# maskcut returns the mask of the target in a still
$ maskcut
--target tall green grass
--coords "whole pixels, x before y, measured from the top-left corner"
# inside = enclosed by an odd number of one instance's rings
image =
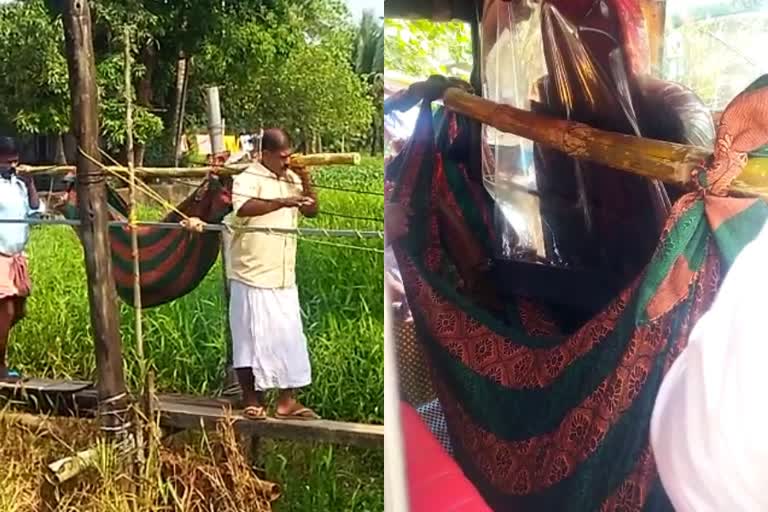
[[[303,394],[302,399],[326,418],[362,422],[383,422],[383,261],[380,253],[330,245],[339,243],[381,249],[382,240],[328,239],[300,240],[297,264],[298,284],[313,367],[313,384]],[[34,227],[28,249],[33,287],[27,318],[13,331],[9,352],[9,363],[29,376],[94,379],[95,369],[82,250],[72,228],[53,226]],[[194,292],[170,304],[144,311],[145,348],[155,371],[159,390],[208,395],[222,388],[227,349],[225,338],[226,317],[221,267],[218,263]],[[267,453],[266,467],[276,472],[286,489],[283,510],[380,510],[383,506],[382,477],[383,457],[380,452],[273,442]],[[383,193],[383,163],[380,159],[365,159],[360,167],[317,168],[316,184]],[[379,219],[383,218],[383,197],[319,189],[321,211]],[[123,350],[127,382],[134,390],[139,377],[133,332],[133,309],[121,304]],[[359,220],[321,214],[317,219],[306,220],[302,225],[380,231],[384,224],[370,220]],[[158,212],[145,219],[158,218]]]

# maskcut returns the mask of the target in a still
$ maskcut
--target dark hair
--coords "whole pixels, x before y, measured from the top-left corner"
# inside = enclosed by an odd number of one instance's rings
[[[11,156],[18,155],[18,149],[16,141],[13,137],[5,136],[0,136],[0,155]]]
[[[290,149],[291,145],[289,137],[282,129],[276,128],[269,128],[271,129],[264,130],[261,143],[263,151],[278,151]]]

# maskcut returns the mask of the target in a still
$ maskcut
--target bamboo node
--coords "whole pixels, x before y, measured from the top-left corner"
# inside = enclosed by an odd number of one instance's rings
[[[589,140],[590,130],[587,126],[580,126],[576,125],[568,128],[565,132],[563,138],[564,151],[569,155],[577,158],[587,154],[587,140]]]

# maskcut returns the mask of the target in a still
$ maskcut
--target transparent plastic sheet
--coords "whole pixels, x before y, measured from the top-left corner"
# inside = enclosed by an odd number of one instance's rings
[[[646,26],[639,0],[556,0],[539,2],[487,0],[481,24],[483,95],[495,101],[612,131],[704,146],[711,145],[714,134],[713,118],[704,104],[689,89],[652,76]],[[556,266],[582,269],[599,268],[625,283],[640,271],[652,253],[670,205],[669,196],[676,197],[680,192],[649,180],[570,158],[529,141],[485,127],[483,169],[486,186],[496,201],[496,222],[501,241],[496,256],[501,259],[536,261]]]

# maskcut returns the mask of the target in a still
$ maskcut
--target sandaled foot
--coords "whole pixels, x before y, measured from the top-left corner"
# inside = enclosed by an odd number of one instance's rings
[[[0,382],[7,383],[14,383],[18,382],[22,380],[20,375],[18,371],[12,370],[7,369],[9,368],[0,368]]]
[[[260,405],[247,405],[243,410],[243,416],[249,419],[254,420],[263,420],[267,418],[267,411],[265,407]]]
[[[322,419],[314,411],[307,407],[299,405],[297,405],[296,408],[287,413],[275,412],[275,418],[278,419],[305,420],[317,420]]]

